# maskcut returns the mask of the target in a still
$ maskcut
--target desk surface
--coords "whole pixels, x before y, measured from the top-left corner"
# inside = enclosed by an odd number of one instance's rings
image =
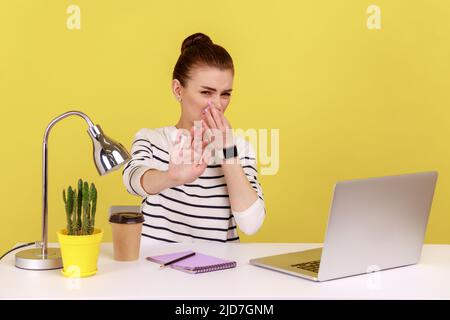
[[[185,243],[150,245],[142,245],[140,259],[134,262],[118,262],[113,260],[112,243],[103,243],[98,264],[99,271],[95,276],[81,279],[72,279],[62,276],[61,270],[41,271],[26,271],[14,267],[14,251],[0,261],[0,299],[450,299],[450,245],[424,245],[420,264],[368,274],[319,283],[249,265],[249,259],[269,255],[278,254],[319,247],[319,244],[283,244],[261,243],[215,244],[203,243],[191,244]],[[160,269],[158,264],[147,261],[144,257],[190,249],[224,258],[237,260],[237,268],[194,275],[178,271],[170,268]]]

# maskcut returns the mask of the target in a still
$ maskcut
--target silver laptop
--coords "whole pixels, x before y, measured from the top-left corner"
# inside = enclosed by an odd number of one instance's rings
[[[438,174],[436,171],[366,179],[351,180],[335,183],[325,240],[322,248],[265,257],[250,260],[250,264],[282,272],[316,281],[324,281],[393,268],[415,264],[419,262]]]

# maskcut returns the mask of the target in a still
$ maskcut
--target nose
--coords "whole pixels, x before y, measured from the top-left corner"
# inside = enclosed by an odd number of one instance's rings
[[[218,98],[215,98],[211,100],[212,105],[218,109],[218,110],[222,112],[224,111],[224,107],[221,105],[221,101],[219,96]]]

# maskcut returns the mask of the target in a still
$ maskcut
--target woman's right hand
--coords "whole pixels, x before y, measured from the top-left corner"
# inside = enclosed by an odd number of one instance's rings
[[[170,155],[170,158],[168,172],[169,179],[175,182],[176,185],[180,185],[193,182],[204,172],[209,162],[210,158],[207,152],[203,152],[210,142],[203,139],[203,135],[206,130],[205,124],[202,120],[202,126],[201,130],[195,130],[193,125],[190,131],[190,137],[178,133],[174,146]],[[190,138],[190,141],[185,141],[186,138]]]

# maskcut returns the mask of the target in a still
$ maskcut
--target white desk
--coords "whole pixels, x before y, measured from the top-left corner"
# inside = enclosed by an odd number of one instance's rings
[[[317,244],[282,244],[260,243],[230,244],[177,244],[145,245],[141,248],[141,258],[135,262],[117,262],[113,260],[112,243],[104,243],[102,247],[98,265],[99,271],[94,277],[74,279],[63,277],[59,270],[45,271],[26,271],[14,267],[14,251],[0,261],[0,299],[450,299],[450,245],[425,245],[420,264],[381,272],[319,283],[249,265],[248,262],[251,258],[319,247]],[[237,261],[237,268],[194,275],[168,268],[161,270],[158,264],[145,260],[146,256],[154,255],[189,249]]]

